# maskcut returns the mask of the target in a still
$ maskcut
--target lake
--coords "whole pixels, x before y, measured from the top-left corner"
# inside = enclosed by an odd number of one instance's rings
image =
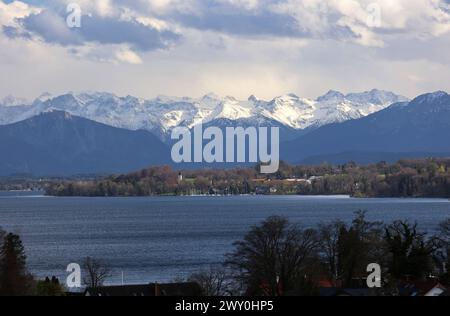
[[[108,283],[120,285],[122,273],[126,284],[146,282],[163,282],[187,276],[191,273],[222,262],[225,254],[233,249],[233,242],[243,237],[252,225],[257,224],[271,215],[281,215],[306,226],[313,226],[319,223],[340,219],[350,223],[356,210],[367,210],[367,219],[388,222],[398,219],[417,221],[422,229],[433,232],[439,223],[450,216],[450,201],[443,199],[356,199],[338,196],[328,197],[272,196],[190,197],[106,198],[59,198],[38,196],[34,193],[4,192],[0,194],[0,227],[21,234],[26,249],[29,270],[38,277],[57,275],[63,281],[66,277],[65,267],[72,262],[81,263],[83,258],[90,256],[104,260],[113,268],[113,274]]]

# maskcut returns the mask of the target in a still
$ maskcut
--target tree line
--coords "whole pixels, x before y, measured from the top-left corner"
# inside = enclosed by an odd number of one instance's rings
[[[136,196],[218,194],[230,195],[245,194],[287,194],[310,195],[332,195],[341,194],[361,197],[450,197],[450,159],[429,158],[431,159],[417,159],[401,160],[393,164],[383,162],[365,166],[350,162],[342,165],[335,165],[325,164],[314,166],[281,164],[278,172],[271,175],[264,175],[258,174],[259,166],[252,168],[230,169],[210,169],[177,171],[168,166],[152,167],[128,174],[116,175],[98,179],[54,181],[45,186],[47,194],[55,196]]]
[[[188,280],[199,283],[207,296],[236,295],[265,296],[278,296],[293,295],[310,296],[319,295],[319,289],[324,282],[330,287],[343,288],[368,288],[366,281],[368,275],[367,268],[369,264],[378,264],[381,268],[381,287],[372,289],[371,295],[390,296],[400,295],[401,286],[433,278],[446,286],[450,286],[450,219],[441,223],[435,235],[429,235],[418,229],[417,223],[411,223],[407,221],[398,221],[388,224],[368,221],[364,212],[357,212],[353,221],[349,224],[338,221],[322,224],[312,228],[305,228],[282,217],[271,217],[251,229],[242,240],[236,242],[234,251],[227,255],[227,261],[221,266],[193,274]]]

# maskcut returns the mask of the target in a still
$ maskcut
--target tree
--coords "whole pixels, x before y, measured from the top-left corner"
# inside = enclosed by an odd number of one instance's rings
[[[389,253],[389,274],[395,279],[399,280],[411,278],[414,280],[422,278],[432,271],[432,267],[431,256],[436,249],[436,242],[432,239],[426,239],[426,234],[418,232],[417,227],[417,223],[411,224],[406,221],[397,221],[385,228],[385,239]]]
[[[361,211],[355,213],[355,218],[352,222],[351,227],[340,221],[324,225],[319,225],[320,247],[321,260],[324,264],[330,281],[336,286],[341,285],[348,287],[354,286],[353,281],[355,279],[362,280],[366,275],[366,269],[369,263],[377,263],[381,264],[380,259],[382,257],[383,243],[381,226],[382,224],[378,222],[370,222],[366,220],[365,212]]]
[[[286,218],[280,217],[270,217],[259,226],[254,226],[244,239],[235,243],[236,250],[228,256],[227,264],[235,271],[237,280],[244,285],[248,295],[258,295],[279,296],[289,294],[301,294],[304,289],[302,285],[306,284],[306,262],[314,255],[318,245],[317,232],[311,229],[302,229],[295,225],[290,224]]]
[[[377,263],[383,266],[385,264],[384,259],[386,251],[386,245],[383,236],[383,230],[384,226],[382,222],[375,221],[375,222],[368,221],[366,218],[366,211],[359,211],[355,212],[355,217],[352,223],[351,229],[357,233],[359,246],[361,252],[357,255],[358,259],[358,273],[366,275],[367,266],[371,263]]]
[[[212,267],[208,270],[192,274],[188,279],[188,282],[193,282],[197,283],[201,287],[203,295],[208,297],[217,296],[222,296],[229,295],[230,293],[228,276],[226,272],[223,268],[216,268]]]
[[[341,234],[342,229],[345,228],[345,224],[341,221],[336,221],[329,224],[319,224],[319,231],[320,253],[325,265],[329,280],[333,282],[334,286],[337,286],[338,281],[341,277],[341,273],[338,268],[339,266],[339,251],[338,247],[339,243],[339,238]]]
[[[441,269],[441,278],[443,282],[450,285],[450,219],[448,219],[439,224],[439,233],[438,237],[439,241],[439,250],[437,253],[437,257],[438,264]]]
[[[450,246],[450,219],[448,219],[440,223],[439,228],[440,237],[444,242],[447,246]]]
[[[87,257],[83,264],[84,273],[85,277],[83,279],[85,286],[94,289],[103,286],[105,280],[111,276],[111,271],[109,267],[101,261],[95,258]]]
[[[51,280],[50,280],[47,276],[45,280],[39,280],[36,284],[36,295],[39,296],[64,296],[65,294],[65,290],[63,286],[62,286],[57,278],[53,276]]]
[[[3,234],[3,244],[0,251],[0,295],[17,296],[29,295],[32,287],[32,276],[27,272],[26,265],[26,257],[23,245],[19,236],[12,233]]]

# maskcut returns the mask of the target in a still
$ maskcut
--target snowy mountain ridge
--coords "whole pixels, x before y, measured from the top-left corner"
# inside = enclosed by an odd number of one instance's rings
[[[252,95],[246,100],[238,100],[232,96],[222,97],[212,94],[208,94],[200,98],[159,96],[149,100],[138,98],[132,96],[120,97],[111,93],[97,92],[83,92],[77,93],[71,92],[63,95],[55,96],[45,93],[31,103],[10,96],[0,101],[0,125],[15,123],[48,111],[55,110],[65,111],[78,116],[116,127],[134,130],[142,129],[155,132],[161,136],[167,135],[174,127],[183,126],[191,128],[195,125],[221,119],[236,121],[244,119],[257,125],[261,125],[266,121],[275,121],[282,125],[295,129],[304,129],[310,127],[318,127],[331,123],[342,122],[347,120],[360,118],[381,110],[394,103],[408,101],[405,97],[389,92],[374,89],[363,93],[353,93],[345,95],[339,92],[330,90],[327,94],[314,100],[300,97],[294,94],[288,94],[277,97],[269,101],[261,100]]]

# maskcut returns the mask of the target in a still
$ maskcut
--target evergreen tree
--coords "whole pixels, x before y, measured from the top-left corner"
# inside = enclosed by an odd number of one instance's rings
[[[41,296],[63,296],[65,295],[65,291],[64,287],[60,284],[59,280],[54,276],[50,280],[47,276],[46,279],[42,281],[42,280],[38,281],[36,285],[36,295]]]
[[[32,286],[32,278],[26,270],[26,257],[22,243],[19,236],[8,232],[3,239],[3,244],[0,251],[0,295],[5,296],[17,296],[30,294],[31,284]]]

